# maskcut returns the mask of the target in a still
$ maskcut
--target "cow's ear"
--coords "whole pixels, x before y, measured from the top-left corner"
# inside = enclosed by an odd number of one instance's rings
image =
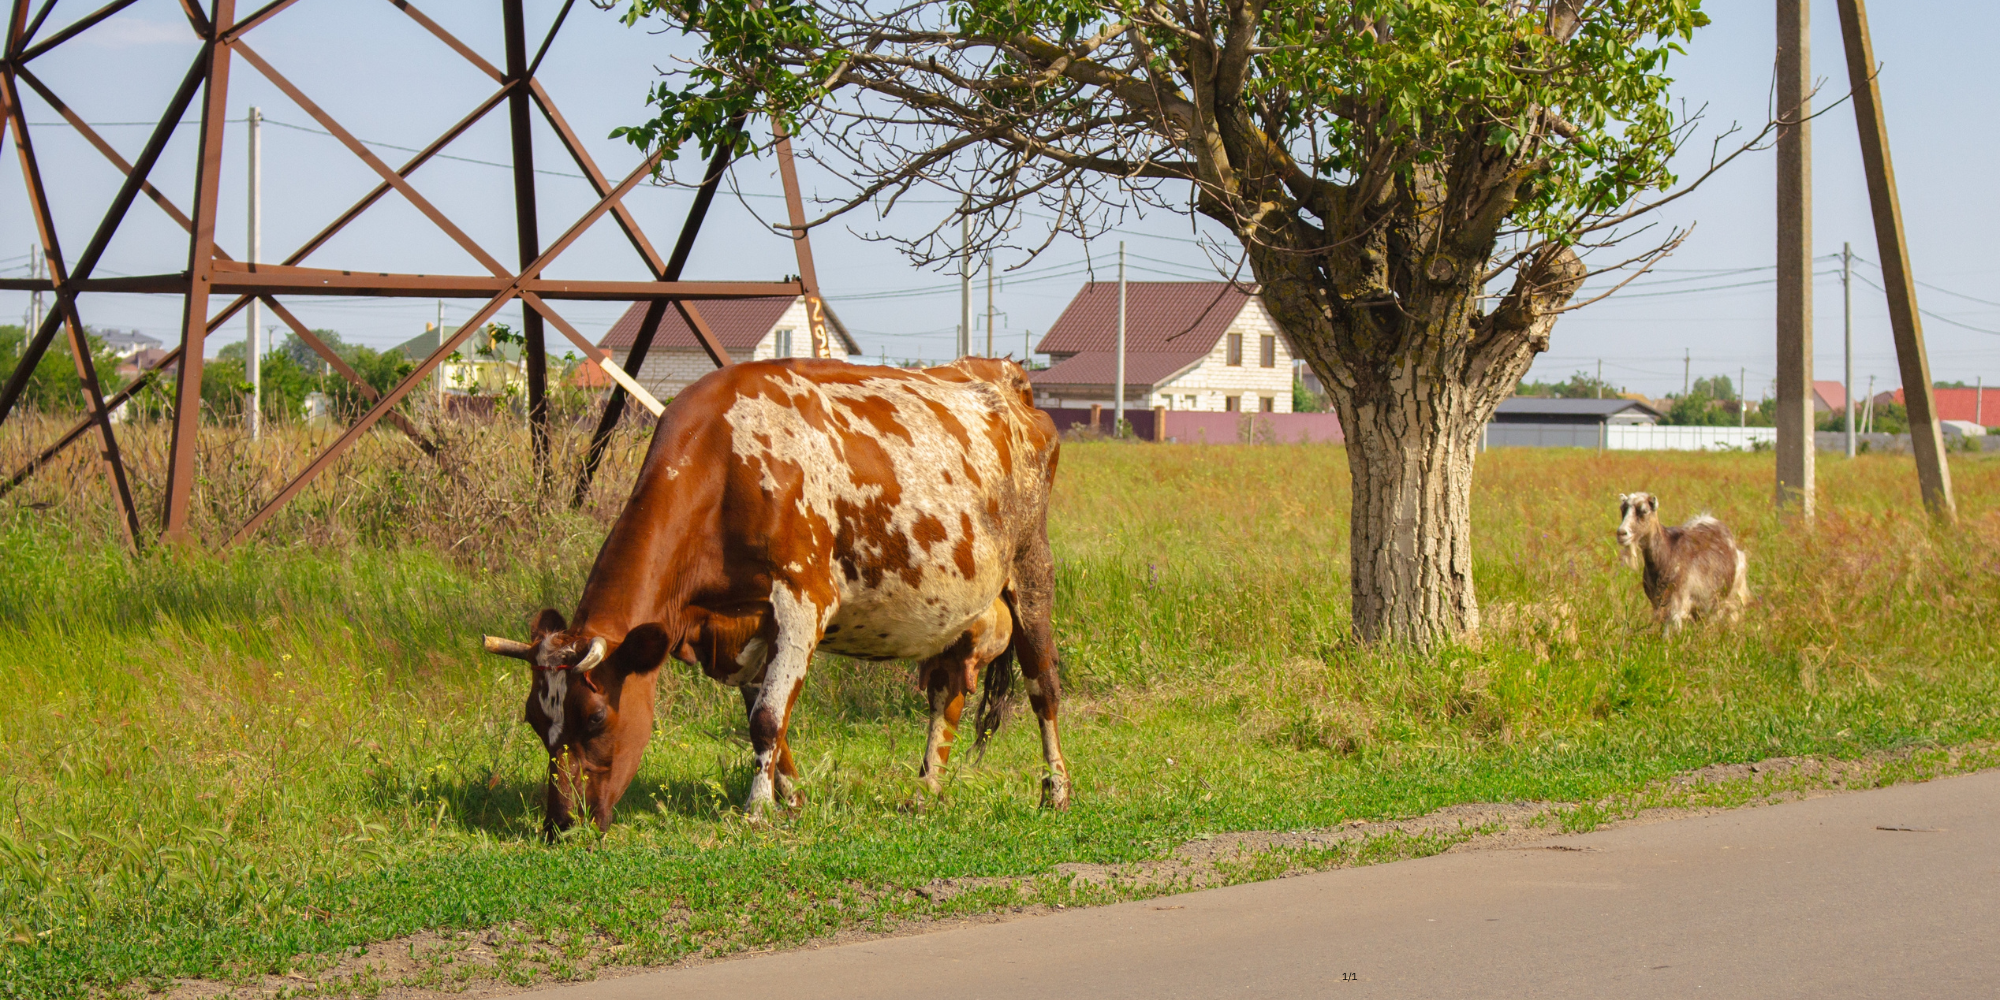
[[[531,643],[538,643],[548,635],[563,631],[566,627],[566,622],[563,616],[553,608],[545,608],[532,619],[530,626]]]
[[[661,623],[653,622],[640,625],[628,632],[612,659],[613,668],[620,674],[642,674],[656,670],[667,656],[670,643],[665,627]]]

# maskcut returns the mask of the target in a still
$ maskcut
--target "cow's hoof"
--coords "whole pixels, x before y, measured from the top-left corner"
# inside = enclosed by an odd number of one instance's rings
[[[1042,784],[1042,799],[1041,804],[1043,808],[1058,810],[1066,809],[1069,805],[1070,793],[1070,783],[1066,776],[1051,775],[1045,777]]]

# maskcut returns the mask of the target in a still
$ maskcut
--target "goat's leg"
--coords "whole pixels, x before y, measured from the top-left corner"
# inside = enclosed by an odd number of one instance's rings
[[[1731,586],[1724,603],[1726,621],[1733,625],[1740,622],[1750,597],[1747,582],[1747,555],[1738,547],[1734,552],[1734,572]]]
[[[1692,604],[1690,596],[1683,590],[1675,592],[1669,599],[1665,608],[1664,634],[1670,636],[1679,631],[1691,614]]]

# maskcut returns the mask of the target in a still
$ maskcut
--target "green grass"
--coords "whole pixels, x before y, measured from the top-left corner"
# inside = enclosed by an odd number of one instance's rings
[[[737,815],[750,764],[736,695],[671,664],[662,678],[656,737],[609,837],[538,842],[541,751],[519,718],[527,684],[519,664],[476,653],[480,633],[515,634],[536,607],[570,607],[616,497],[583,515],[534,507],[474,542],[405,475],[396,504],[429,527],[396,545],[333,502],[225,558],[167,552],[131,559],[103,540],[99,515],[0,506],[0,939],[0,996],[60,997],[325,966],[359,946],[428,930],[505,929],[496,975],[519,982],[587,976],[594,962],[653,963],[1025,903],[1097,903],[1133,891],[1051,876],[1057,864],[1147,861],[1201,835],[1407,816],[1466,801],[1614,802],[1668,775],[1718,762],[1948,746],[2000,737],[1993,622],[2000,621],[2000,462],[1955,458],[1962,522],[1940,530],[1915,513],[1914,473],[1907,459],[1824,460],[1818,526],[1784,523],[1769,510],[1770,457],[1501,451],[1482,456],[1476,504],[1477,581],[1489,626],[1480,645],[1419,656],[1357,650],[1347,642],[1345,458],[1335,448],[1068,445],[1051,527],[1058,559],[1058,619],[1075,808],[1059,815],[1036,810],[1039,745],[1029,727],[1009,727],[979,765],[960,764],[940,800],[917,794],[923,707],[906,664],[818,663],[793,729],[809,803],[794,817],[754,826]],[[1670,520],[1711,509],[1746,539],[1757,600],[1745,626],[1663,641],[1648,628],[1635,577],[1613,559],[1616,493],[1658,492]],[[1446,840],[1245,859],[1229,878],[1435,851]],[[1023,891],[998,882],[936,901],[913,891],[939,878],[1026,878]],[[1586,829],[1618,808],[1586,804],[1561,819]],[[353,509],[385,510],[378,487]]]

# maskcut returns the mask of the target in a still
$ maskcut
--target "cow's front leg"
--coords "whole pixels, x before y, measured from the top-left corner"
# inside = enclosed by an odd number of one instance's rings
[[[794,804],[796,773],[786,737],[791,711],[796,702],[824,624],[832,611],[794,592],[787,583],[775,584],[772,594],[772,615],[776,630],[773,654],[766,669],[761,692],[748,717],[756,768],[745,804],[745,812],[755,817],[775,804],[776,794],[782,789],[787,807]]]

